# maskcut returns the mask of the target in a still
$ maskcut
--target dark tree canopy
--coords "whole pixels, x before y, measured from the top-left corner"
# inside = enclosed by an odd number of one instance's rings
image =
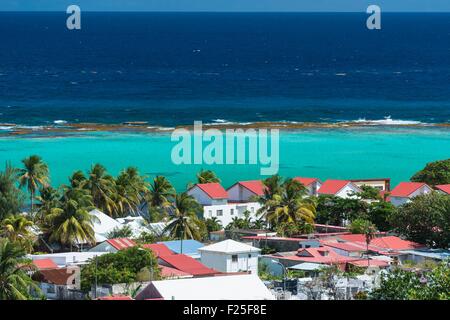
[[[424,169],[418,172],[411,177],[411,181],[416,182],[423,182],[428,184],[432,186],[437,185],[446,184],[450,184],[450,159],[445,160],[437,161],[427,164]]]
[[[400,207],[391,218],[391,223],[398,232],[413,241],[435,247],[448,248],[450,241],[450,197],[433,191],[432,193],[415,197],[412,201]]]

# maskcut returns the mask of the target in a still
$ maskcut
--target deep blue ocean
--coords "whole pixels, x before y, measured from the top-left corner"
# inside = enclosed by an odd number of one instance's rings
[[[450,122],[450,14],[382,14],[382,30],[367,30],[366,25],[367,14],[255,13],[82,13],[82,31],[69,31],[66,27],[66,13],[0,13],[0,123],[15,123],[25,125],[45,125],[55,121],[119,123],[125,121],[147,121],[152,124],[167,126],[190,124],[197,119],[205,122],[302,121],[334,122],[363,119],[376,120],[389,116],[393,119],[421,121],[427,123]]]

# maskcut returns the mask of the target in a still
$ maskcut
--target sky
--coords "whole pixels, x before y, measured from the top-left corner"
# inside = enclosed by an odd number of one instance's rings
[[[239,12],[258,11],[286,11],[309,12],[314,11],[325,12],[365,12],[366,8],[371,4],[379,5],[384,12],[450,12],[450,0],[0,0],[0,11],[65,11],[68,5],[74,4],[79,5],[82,11],[235,11]]]

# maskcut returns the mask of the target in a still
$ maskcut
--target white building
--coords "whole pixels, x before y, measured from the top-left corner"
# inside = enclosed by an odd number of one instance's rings
[[[113,239],[108,239],[94,247],[89,250],[89,252],[96,253],[100,252],[107,253],[115,253],[119,251],[120,250],[127,249],[136,246],[136,243],[132,240],[128,238],[117,238]]]
[[[318,191],[322,185],[322,183],[319,179],[315,178],[309,178],[297,177],[293,179],[297,181],[298,181],[303,185],[306,187],[309,196],[316,196],[318,195]]]
[[[234,202],[254,202],[257,197],[264,195],[264,185],[261,180],[254,180],[250,181],[240,181],[236,183],[227,189],[228,196],[228,200]]]
[[[390,195],[390,202],[396,206],[400,206],[411,201],[411,199],[417,196],[427,194],[433,191],[431,187],[424,183],[410,182],[402,182],[395,187],[392,191]]]
[[[259,208],[261,207],[259,203],[255,202],[232,202],[228,200],[228,192],[218,183],[209,183],[205,184],[197,184],[188,190],[188,194],[194,197],[203,207],[203,218],[205,219],[216,217],[221,222],[223,227],[226,227],[232,220],[235,217],[243,218],[245,210],[249,212],[251,218],[256,219],[256,214]]]
[[[93,227],[95,234],[96,241],[97,243],[105,241],[107,238],[107,234],[112,231],[116,228],[119,229],[124,226],[119,222],[97,209],[92,210],[88,213],[94,217]]]
[[[318,195],[332,195],[343,198],[355,198],[354,194],[362,191],[357,185],[352,182],[348,180],[326,180],[321,186],[318,191]]]
[[[107,252],[66,252],[62,253],[45,254],[33,255],[27,255],[33,261],[51,259],[59,268],[63,268],[73,266],[78,266],[86,264],[90,262],[90,260],[98,256],[105,254]]]
[[[274,300],[274,297],[257,275],[249,274],[243,275],[231,275],[225,276],[203,277],[184,279],[153,281],[142,291],[136,296],[136,300],[153,299],[176,300]]]
[[[199,249],[201,257],[200,261],[207,266],[222,272],[250,272],[256,275],[258,274],[258,257],[261,251],[261,249],[242,243],[232,240],[226,240],[214,244],[203,247]]]

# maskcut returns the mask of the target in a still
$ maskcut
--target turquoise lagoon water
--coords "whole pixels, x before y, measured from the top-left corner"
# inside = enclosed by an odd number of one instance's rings
[[[357,129],[333,129],[286,131],[280,133],[280,166],[279,173],[284,176],[298,176],[340,179],[390,177],[394,185],[403,180],[408,180],[412,174],[424,167],[427,162],[450,158],[450,130],[433,128],[385,128],[376,127]],[[175,143],[170,141],[170,134],[116,133],[88,133],[75,136],[55,137],[0,137],[0,164],[10,160],[13,165],[20,166],[20,160],[32,154],[40,154],[50,166],[52,183],[54,186],[67,182],[67,177],[76,169],[87,170],[93,164],[99,162],[106,166],[110,173],[114,175],[127,166],[136,166],[144,174],[149,176],[166,175],[179,190],[183,189],[187,183],[195,180],[195,174],[202,168],[213,169],[223,181],[223,185],[227,187],[238,180],[253,179],[260,178],[260,167],[256,165],[174,165],[171,160],[171,151]]]

